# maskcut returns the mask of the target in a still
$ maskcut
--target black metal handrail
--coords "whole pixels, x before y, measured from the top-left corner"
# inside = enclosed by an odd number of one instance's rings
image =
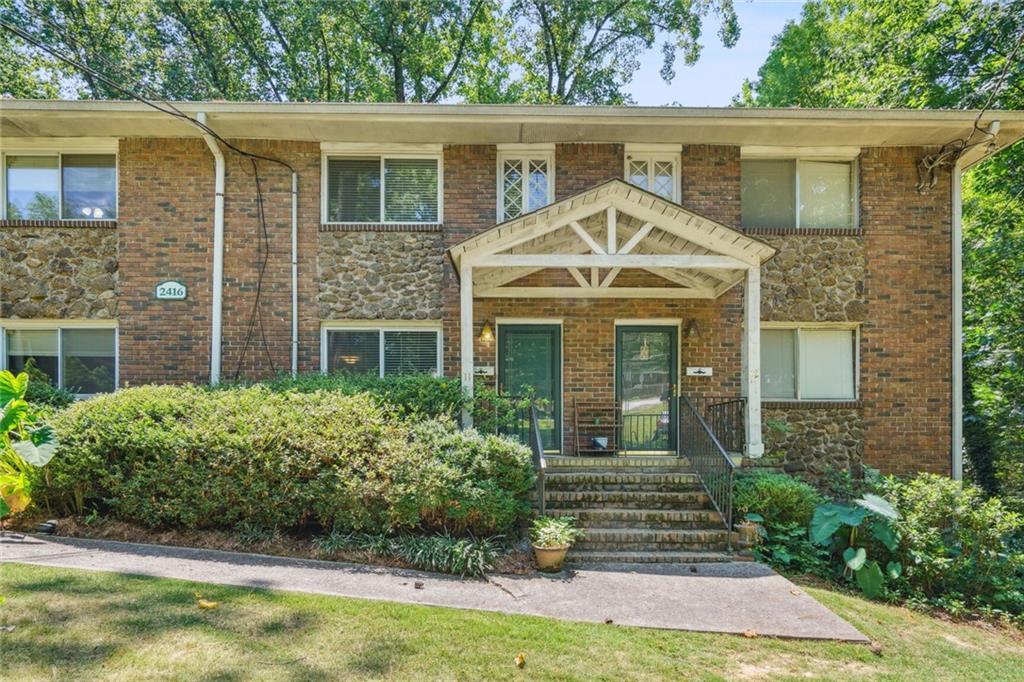
[[[721,514],[728,536],[728,549],[732,550],[732,502],[735,465],[729,455],[692,401],[687,396],[680,396],[678,401],[679,427],[679,455],[689,457],[700,481],[709,496],[714,507]]]
[[[691,400],[699,413],[703,418],[712,432],[727,452],[736,453],[741,453],[745,451],[746,431],[745,427],[746,413],[746,398],[741,396],[691,396]]]
[[[529,440],[536,477],[536,490],[540,515],[544,516],[546,512],[545,491],[546,460],[541,432],[539,426],[536,407],[532,404],[529,409],[530,436]]]

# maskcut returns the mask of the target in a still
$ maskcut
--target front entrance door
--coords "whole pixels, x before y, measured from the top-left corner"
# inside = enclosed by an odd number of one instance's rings
[[[675,450],[677,421],[675,399],[678,361],[677,354],[677,328],[673,326],[617,326],[616,331],[616,395],[622,418],[622,447],[627,451],[657,451],[670,452]]]
[[[498,386],[503,394],[514,396],[532,395],[541,402],[538,408],[538,421],[545,450],[561,451],[561,329],[559,325],[530,324],[500,324],[498,328]],[[514,432],[524,443],[528,441],[528,422]]]

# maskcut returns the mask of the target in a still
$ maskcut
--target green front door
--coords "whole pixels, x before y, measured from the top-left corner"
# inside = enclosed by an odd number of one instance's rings
[[[676,446],[676,429],[677,425],[675,393],[678,373],[677,342],[677,328],[673,326],[617,326],[616,331],[616,395],[622,418],[622,447],[628,451],[674,451]]]
[[[498,386],[503,394],[514,396],[532,395],[541,402],[538,407],[538,421],[545,450],[561,451],[561,329],[559,325],[498,325]],[[528,442],[528,423],[513,429],[513,434]]]

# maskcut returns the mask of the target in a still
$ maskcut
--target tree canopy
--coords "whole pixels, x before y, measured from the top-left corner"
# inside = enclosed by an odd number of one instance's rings
[[[747,81],[734,103],[745,106],[972,108],[1024,109],[1024,1],[986,2],[979,0],[816,0],[804,6],[800,20],[789,23],[778,36],[755,81]],[[1024,494],[1024,171],[1024,144],[1020,143],[974,168],[964,177],[964,283],[965,439],[973,476],[990,490]]]
[[[703,22],[710,13],[722,19],[719,37],[728,47],[736,43],[739,29],[731,0],[302,0],[0,0],[0,19],[17,26],[80,63],[72,67],[4,31],[0,33],[0,96],[33,97],[123,98],[123,93],[93,75],[93,70],[114,76],[123,85],[145,84],[153,93],[170,100],[366,101],[433,102],[457,100],[475,102],[618,103],[630,101],[625,89],[637,70],[639,55],[660,42],[663,57],[662,78],[672,81],[677,56],[689,65],[699,57]]]

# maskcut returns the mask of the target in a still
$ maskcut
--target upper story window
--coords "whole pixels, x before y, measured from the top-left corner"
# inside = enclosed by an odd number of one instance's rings
[[[326,156],[324,162],[324,221],[333,223],[441,223],[442,192],[440,176],[441,154],[407,154],[399,152],[394,154]]]
[[[760,228],[857,228],[856,162],[851,160],[805,159],[773,159],[758,158],[741,160],[741,206],[743,227]]]
[[[10,152],[3,155],[4,219],[56,220],[113,220],[117,218],[117,167],[115,154]]]
[[[357,324],[353,326],[340,326],[324,328],[322,368],[326,372],[370,373],[380,376],[421,373],[440,375],[440,329],[435,326],[430,327],[378,326]]]
[[[552,202],[554,195],[554,151],[524,149],[520,150],[498,151],[498,221],[506,221],[536,210]]]
[[[857,329],[845,328],[796,327],[790,328],[768,328],[761,331],[761,376],[762,398],[790,400],[852,400],[856,398],[856,345]]]
[[[98,327],[84,326],[62,327],[59,322],[50,327],[36,323],[23,323],[3,329],[0,337],[5,351],[0,358],[0,366],[16,374],[25,370],[29,362],[45,374],[52,384],[82,395],[113,391],[117,384],[116,341],[117,331],[113,326]],[[13,323],[0,323],[6,326]]]
[[[656,194],[670,201],[679,202],[681,193],[680,172],[680,157],[676,147],[669,145],[646,146],[638,145],[627,145],[625,152],[625,177],[627,181]]]

